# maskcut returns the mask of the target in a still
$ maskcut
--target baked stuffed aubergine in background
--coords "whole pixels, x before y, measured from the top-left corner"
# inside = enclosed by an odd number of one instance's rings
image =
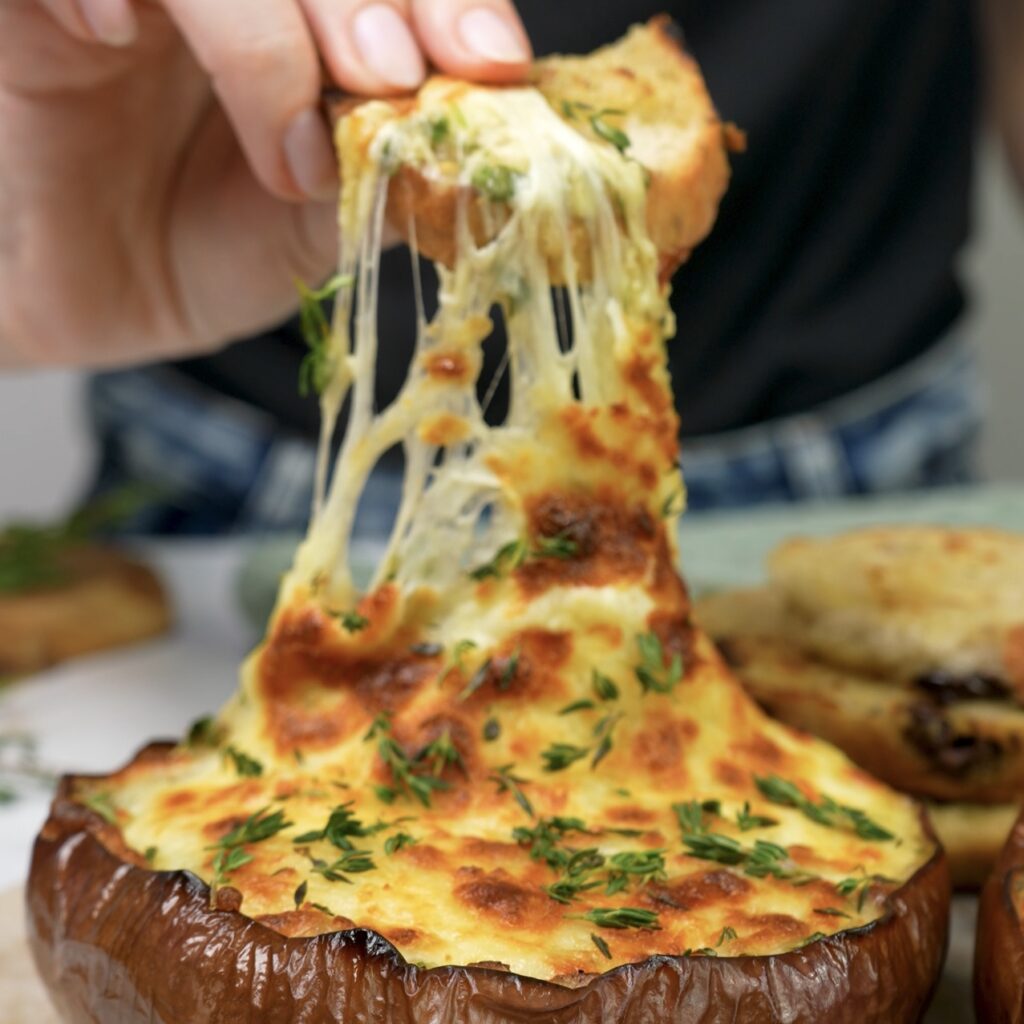
[[[589,57],[540,61],[531,87],[489,88],[435,78],[413,100],[345,105],[336,130],[342,173],[340,271],[325,290],[336,297],[333,327],[307,304],[314,340],[307,377],[322,393],[325,441],[313,522],[282,589],[266,639],[244,665],[239,692],[215,720],[198,724],[186,742],[152,746],[111,776],[65,778],[35,849],[28,898],[33,953],[56,1004],[67,1022],[451,1021],[908,1022],[919,1020],[943,963],[949,903],[948,867],[916,804],[872,779],[829,745],[770,720],[745,693],[692,620],[687,590],[676,569],[676,522],[685,502],[664,343],[675,331],[667,301],[667,273],[709,228],[729,174],[725,151],[736,136],[719,122],[697,70],[662,20]],[[375,269],[386,218],[439,261],[439,313],[421,323],[405,387],[391,406],[374,411]],[[398,442],[405,447],[405,488],[390,544],[367,590],[352,586],[347,552],[357,499],[378,458]],[[475,390],[494,305],[507,322],[512,399],[506,422],[487,426]],[[332,436],[343,418],[346,436],[328,473]]]

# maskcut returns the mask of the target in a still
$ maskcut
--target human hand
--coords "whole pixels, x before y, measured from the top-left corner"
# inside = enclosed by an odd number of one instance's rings
[[[315,282],[327,275],[336,257],[337,168],[328,128],[318,110],[324,75],[350,93],[386,95],[413,90],[424,79],[428,60],[450,74],[485,81],[512,81],[524,76],[530,59],[529,43],[509,0],[0,0],[0,365],[67,364],[107,365],[202,352],[284,318],[295,306],[294,277]]]

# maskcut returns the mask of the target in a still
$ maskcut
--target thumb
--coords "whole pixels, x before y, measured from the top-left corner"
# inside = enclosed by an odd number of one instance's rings
[[[412,7],[414,24],[422,46],[441,71],[457,76],[485,82],[513,82],[524,79],[533,56],[530,43],[515,7],[507,0],[414,0]]]

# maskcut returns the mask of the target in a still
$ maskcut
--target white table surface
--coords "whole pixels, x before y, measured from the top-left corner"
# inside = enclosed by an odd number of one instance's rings
[[[0,690],[0,781],[16,788],[17,800],[0,806],[0,891],[25,881],[32,841],[46,815],[50,793],[48,784],[1,771],[24,758],[20,737],[31,739],[39,769],[54,776],[66,772],[107,772],[129,758],[135,750],[153,738],[177,738],[194,719],[218,709],[234,690],[240,661],[256,641],[256,632],[240,611],[236,595],[238,571],[251,547],[242,541],[197,542],[179,541],[143,544],[143,557],[157,569],[171,594],[177,623],[167,637],[110,654],[82,659]]]

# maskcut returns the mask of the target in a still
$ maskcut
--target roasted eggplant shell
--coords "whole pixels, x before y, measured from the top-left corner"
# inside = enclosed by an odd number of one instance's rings
[[[1024,883],[1024,812],[1013,828],[993,871],[985,884],[980,903],[975,947],[974,994],[977,1018],[983,1024],[1024,1024],[1024,925],[1016,908],[1014,891]]]
[[[211,910],[209,887],[194,875],[181,871],[154,871],[124,845],[116,828],[71,798],[79,778],[67,777],[61,781],[49,818],[35,844],[27,897],[30,940],[37,966],[65,1021],[75,1024],[236,1024],[258,1021],[312,1024],[412,1024],[416,1022],[603,1022],[704,1024],[769,1022],[850,1024],[915,1022],[920,1018],[941,970],[945,952],[950,893],[948,868],[940,851],[891,897],[886,915],[870,925],[814,941],[796,951],[770,956],[710,957],[657,956],[581,980],[573,987],[481,967],[420,968],[408,963],[388,941],[368,929],[355,929],[307,938],[289,938],[235,911]],[[138,757],[157,756],[165,747],[150,747]]]

